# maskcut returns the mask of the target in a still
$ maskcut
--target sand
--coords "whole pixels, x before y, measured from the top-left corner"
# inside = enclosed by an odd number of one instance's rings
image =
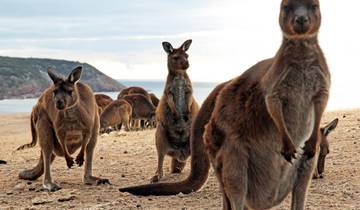
[[[8,161],[6,165],[0,165],[0,209],[67,209],[71,208],[78,209],[221,209],[222,201],[217,182],[212,171],[208,181],[201,191],[187,195],[155,197],[139,197],[119,192],[117,188],[134,184],[141,184],[148,183],[155,171],[157,161],[154,143],[154,130],[150,130],[127,133],[123,131],[99,137],[94,159],[93,174],[110,179],[112,186],[87,186],[82,183],[83,168],[67,169],[64,158],[57,157],[52,165],[52,177],[63,189],[57,192],[53,193],[39,191],[42,185],[42,177],[32,182],[17,179],[19,171],[33,167],[37,162],[40,154],[38,145],[34,148],[19,152],[13,152],[17,147],[31,141],[29,123],[29,114],[14,114],[12,115],[0,115],[0,159]],[[330,154],[328,155],[324,179],[313,180],[308,194],[306,209],[360,209],[360,110],[351,110],[326,113],[322,123],[329,122],[336,117],[340,119],[338,127],[329,137],[330,145]],[[167,158],[164,165],[164,176],[163,181],[179,180],[185,178],[189,171],[188,164],[183,173],[179,175],[169,174],[170,158]],[[273,209],[290,209],[290,196],[282,204]]]

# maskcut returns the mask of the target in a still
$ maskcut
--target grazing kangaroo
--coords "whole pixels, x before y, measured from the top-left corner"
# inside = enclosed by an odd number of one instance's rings
[[[322,128],[321,129],[321,136],[320,151],[316,168],[315,169],[313,176],[313,178],[323,178],[323,175],[325,167],[325,160],[330,151],[329,147],[329,143],[327,139],[327,136],[336,128],[338,123],[338,119],[337,118]]]
[[[119,99],[123,98],[128,95],[133,94],[141,94],[148,98],[151,102],[151,97],[149,93],[143,88],[142,87],[132,86],[133,87],[129,87],[124,89],[118,94],[117,98]]]
[[[44,188],[50,191],[56,191],[62,188],[53,182],[50,172],[50,165],[56,156],[65,156],[68,168],[71,168],[74,164],[73,158],[69,155],[81,148],[75,162],[80,166],[83,164],[85,154],[85,171],[83,180],[85,184],[102,184],[109,183],[109,180],[92,176],[92,166],[93,154],[96,143],[99,130],[99,122],[98,109],[93,92],[90,87],[78,81],[81,75],[82,67],[76,67],[70,74],[66,80],[51,71],[47,71],[54,84],[44,91],[34,108],[31,117],[32,143],[19,147],[20,150],[29,147],[35,146],[38,138],[41,149],[41,154],[38,164],[32,169],[22,171],[19,175],[19,179],[31,180],[35,180],[45,172],[43,184]]]
[[[113,102],[113,99],[110,97],[104,94],[95,94],[95,97],[97,105],[101,108],[101,112],[100,113],[105,110],[106,107]]]
[[[252,67],[241,76],[219,86],[222,90],[215,89],[205,102],[200,112],[201,116],[196,119],[193,126],[192,143],[192,170],[190,175],[185,181],[176,183],[166,183],[125,188],[119,190],[141,195],[169,195],[176,191],[175,186],[187,192],[199,189],[206,179],[208,162],[205,157],[200,155],[204,146],[201,136],[195,132],[207,123],[203,137],[208,155],[219,181],[223,193],[224,209],[267,209],[279,204],[292,190],[292,209],[304,209],[306,194],[318,156],[317,150],[320,140],[320,120],[327,103],[330,81],[330,74],[320,47],[317,41],[317,33],[320,27],[321,17],[318,0],[283,0],[281,5],[280,23],[284,36],[282,45],[275,58],[263,61]],[[304,154],[300,154],[300,149],[305,143]],[[214,109],[210,104],[216,101]],[[292,163],[287,163],[295,157]],[[207,118],[210,111],[211,117]],[[298,151],[297,158],[294,154]]]
[[[165,155],[172,156],[171,173],[180,173],[183,169],[190,154],[190,147],[189,143],[190,135],[190,130],[191,124],[199,109],[197,104],[192,94],[192,85],[186,71],[189,67],[188,56],[186,52],[189,48],[191,44],[192,40],[186,40],[179,49],[174,49],[170,43],[164,41],[162,44],[165,51],[168,55],[168,74],[163,95],[156,110],[156,120],[157,124],[155,137],[158,156],[158,166],[155,175],[152,177],[151,182],[158,182],[163,175],[163,163]]]
[[[131,106],[126,100],[122,99],[117,99],[105,108],[100,116],[100,127],[101,133],[105,131],[105,129],[109,127],[110,126],[114,126],[116,129],[121,129],[121,124],[125,124],[125,129],[126,131],[130,131],[130,124],[132,113],[132,108]],[[116,126],[120,124],[119,128]]]
[[[142,94],[130,94],[123,97],[124,101],[125,100],[131,105],[132,109],[132,118],[135,122],[135,125],[132,126],[136,129],[139,129],[140,124],[140,120],[151,120],[155,118],[155,108],[154,106],[148,98]]]

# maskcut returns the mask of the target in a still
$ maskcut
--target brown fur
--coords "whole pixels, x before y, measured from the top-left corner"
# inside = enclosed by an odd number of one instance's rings
[[[312,10],[310,17],[312,29],[300,34],[289,33],[284,29],[284,42],[275,58],[259,63],[225,86],[218,96],[215,107],[204,134],[207,150],[223,192],[224,209],[265,209],[273,207],[279,203],[292,191],[292,209],[304,209],[306,194],[317,157],[313,155],[320,141],[320,120],[327,101],[330,77],[325,60],[317,43],[316,35],[310,31],[320,27],[320,13],[318,9],[318,1],[289,1],[282,2],[281,26],[290,24],[284,24],[293,14],[292,10],[296,12],[297,7],[305,5],[310,6]],[[176,190],[171,188],[177,184],[164,184],[155,186],[127,188],[119,190],[148,195],[146,190],[160,194],[171,194]],[[295,149],[299,149],[306,140],[304,154],[299,154],[291,165],[281,158],[281,152],[288,160],[294,155],[290,148],[293,144]],[[202,142],[200,138],[192,140]],[[287,10],[286,14],[286,18],[283,10]],[[192,154],[193,158],[198,154]],[[207,106],[206,102],[203,106]]]
[[[97,105],[101,108],[101,110],[100,115],[102,111],[105,110],[106,107],[113,102],[113,99],[110,97],[104,94],[95,94],[95,97]]]
[[[191,124],[198,111],[198,106],[192,94],[192,84],[186,72],[189,65],[186,52],[191,44],[191,40],[187,40],[179,49],[173,49],[170,43],[166,42],[163,43],[164,50],[168,53],[168,74],[163,95],[156,110],[156,122],[157,122],[155,138],[156,138],[156,146],[158,154],[158,166],[155,175],[152,177],[151,182],[155,182],[159,181],[163,174],[162,166],[165,155],[168,155],[172,157],[171,173],[180,173],[184,167],[187,159],[190,154],[190,147],[189,143],[190,135],[190,130]]]
[[[32,169],[23,171],[19,174],[19,178],[29,180],[33,180],[38,178],[45,172],[43,184],[44,188],[50,191],[55,191],[61,189],[58,185],[53,182],[50,173],[50,165],[56,156],[65,156],[66,161],[69,168],[74,165],[73,158],[69,155],[74,153],[77,149],[81,148],[75,162],[80,166],[84,163],[84,155],[86,156],[85,163],[84,183],[88,184],[103,183],[109,182],[107,180],[92,176],[92,162],[93,154],[97,139],[99,128],[99,123],[98,108],[92,91],[90,87],[78,81],[83,68],[79,67],[74,69],[66,80],[49,71],[48,73],[55,84],[44,91],[34,108],[31,117],[31,122],[33,139],[31,145],[35,145],[38,138],[41,149],[41,154],[38,164]]]
[[[329,153],[330,152],[329,143],[327,138],[330,133],[336,128],[338,123],[338,119],[337,118],[322,128],[321,129],[321,139],[319,156],[318,160],[314,173],[313,178],[323,178],[323,175],[325,167],[325,161],[326,157]]]
[[[123,99],[119,99],[112,102],[112,103],[107,106],[100,116],[100,127],[102,131],[106,129],[107,127],[112,126],[117,127],[118,124],[125,124],[125,130],[128,131],[130,130],[130,124],[132,113],[132,109],[131,105],[125,100]],[[120,128],[121,130],[121,125]]]
[[[119,93],[117,98],[119,99],[123,98],[128,95],[133,94],[141,94],[148,98],[151,102],[151,97],[149,93],[143,88],[142,87],[132,86],[133,87],[129,87],[124,89]]]
[[[321,18],[317,0],[283,0],[280,21],[284,36],[283,42],[278,52],[267,68],[262,68],[236,78],[222,90],[216,102],[215,108],[205,130],[204,137],[208,153],[222,190],[224,209],[268,209],[278,205],[292,190],[292,209],[303,210],[305,205],[306,194],[318,156],[317,150],[320,142],[320,121],[328,99],[330,80],[330,75],[322,52],[317,40],[317,31],[320,26]],[[298,17],[309,18],[308,22],[301,21],[302,28],[296,20]],[[305,142],[303,155],[300,151]]]
[[[130,94],[123,97],[124,101],[125,100],[131,105],[132,109],[132,118],[135,122],[136,120],[136,125],[134,127],[135,129],[139,129],[140,124],[140,120],[152,120],[155,116],[155,108],[151,102],[147,97],[142,94]]]
[[[159,101],[160,101],[154,93],[150,93],[151,100],[154,106],[157,107],[159,103]]]

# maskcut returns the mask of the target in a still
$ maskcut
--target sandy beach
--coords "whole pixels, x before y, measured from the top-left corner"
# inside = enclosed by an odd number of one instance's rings
[[[134,184],[148,183],[155,171],[157,161],[154,143],[154,130],[150,130],[135,132],[114,132],[109,135],[99,136],[96,148],[93,167],[93,175],[109,178],[112,184],[107,186],[86,186],[82,182],[83,167],[79,168],[67,169],[64,158],[57,157],[52,165],[52,175],[54,180],[61,185],[62,190],[52,193],[40,191],[42,184],[42,177],[35,181],[30,182],[18,179],[18,174],[21,170],[31,168],[37,163],[40,154],[38,144],[35,148],[14,152],[17,147],[31,141],[29,121],[29,114],[13,114],[11,115],[0,115],[0,159],[8,161],[6,165],[0,165],[0,209],[67,209],[71,208],[78,209],[221,209],[222,201],[217,182],[213,172],[211,172],[208,181],[201,191],[187,195],[180,194],[176,196],[160,197],[139,197],[119,192],[117,188]],[[335,118],[339,118],[339,124],[336,130],[329,135],[330,151],[327,160],[324,179],[313,180],[308,194],[306,209],[360,209],[360,110],[327,112],[323,119],[323,124],[329,122]],[[189,171],[189,163],[183,173],[179,175],[169,174],[170,158],[167,158],[164,165],[164,177],[162,181],[172,181],[184,179]],[[290,196],[282,204],[274,209],[289,209]]]

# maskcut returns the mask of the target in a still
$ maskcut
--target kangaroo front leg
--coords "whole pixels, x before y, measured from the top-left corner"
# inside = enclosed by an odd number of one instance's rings
[[[81,147],[81,149],[75,160],[75,162],[76,162],[78,166],[82,166],[84,161],[84,156],[86,145],[87,145],[89,141],[89,137],[90,135],[89,133],[85,133],[84,135],[83,133],[83,139]]]
[[[84,178],[83,180],[85,184],[89,185],[98,184],[96,185],[105,184],[110,184],[110,181],[107,179],[103,179],[92,175],[92,167],[93,155],[95,147],[97,140],[97,133],[93,133],[92,136],[89,141],[85,148],[85,167]]]
[[[282,139],[283,147],[281,153],[287,161],[291,163],[291,159],[297,157],[295,157],[296,149],[293,142],[290,137],[288,129],[287,129],[283,114],[283,107],[281,99],[276,95],[270,95],[272,96],[267,96],[265,101],[266,103],[267,109],[269,113],[280,133]]]
[[[315,117],[313,130],[310,138],[305,144],[304,151],[304,155],[308,157],[308,159],[313,158],[315,154],[321,138],[320,135],[320,125],[322,116],[327,104],[328,98],[328,91],[324,90],[326,91],[322,91],[314,97],[314,107]]]
[[[167,102],[171,112],[178,118],[179,117],[179,113],[177,112],[173,97],[174,96],[170,93],[168,93],[167,98]]]
[[[59,132],[61,133],[57,133],[57,137],[60,144],[63,150],[65,159],[67,164],[68,168],[70,168],[75,165],[74,158],[73,159],[69,153],[66,143],[66,133],[64,132]]]

